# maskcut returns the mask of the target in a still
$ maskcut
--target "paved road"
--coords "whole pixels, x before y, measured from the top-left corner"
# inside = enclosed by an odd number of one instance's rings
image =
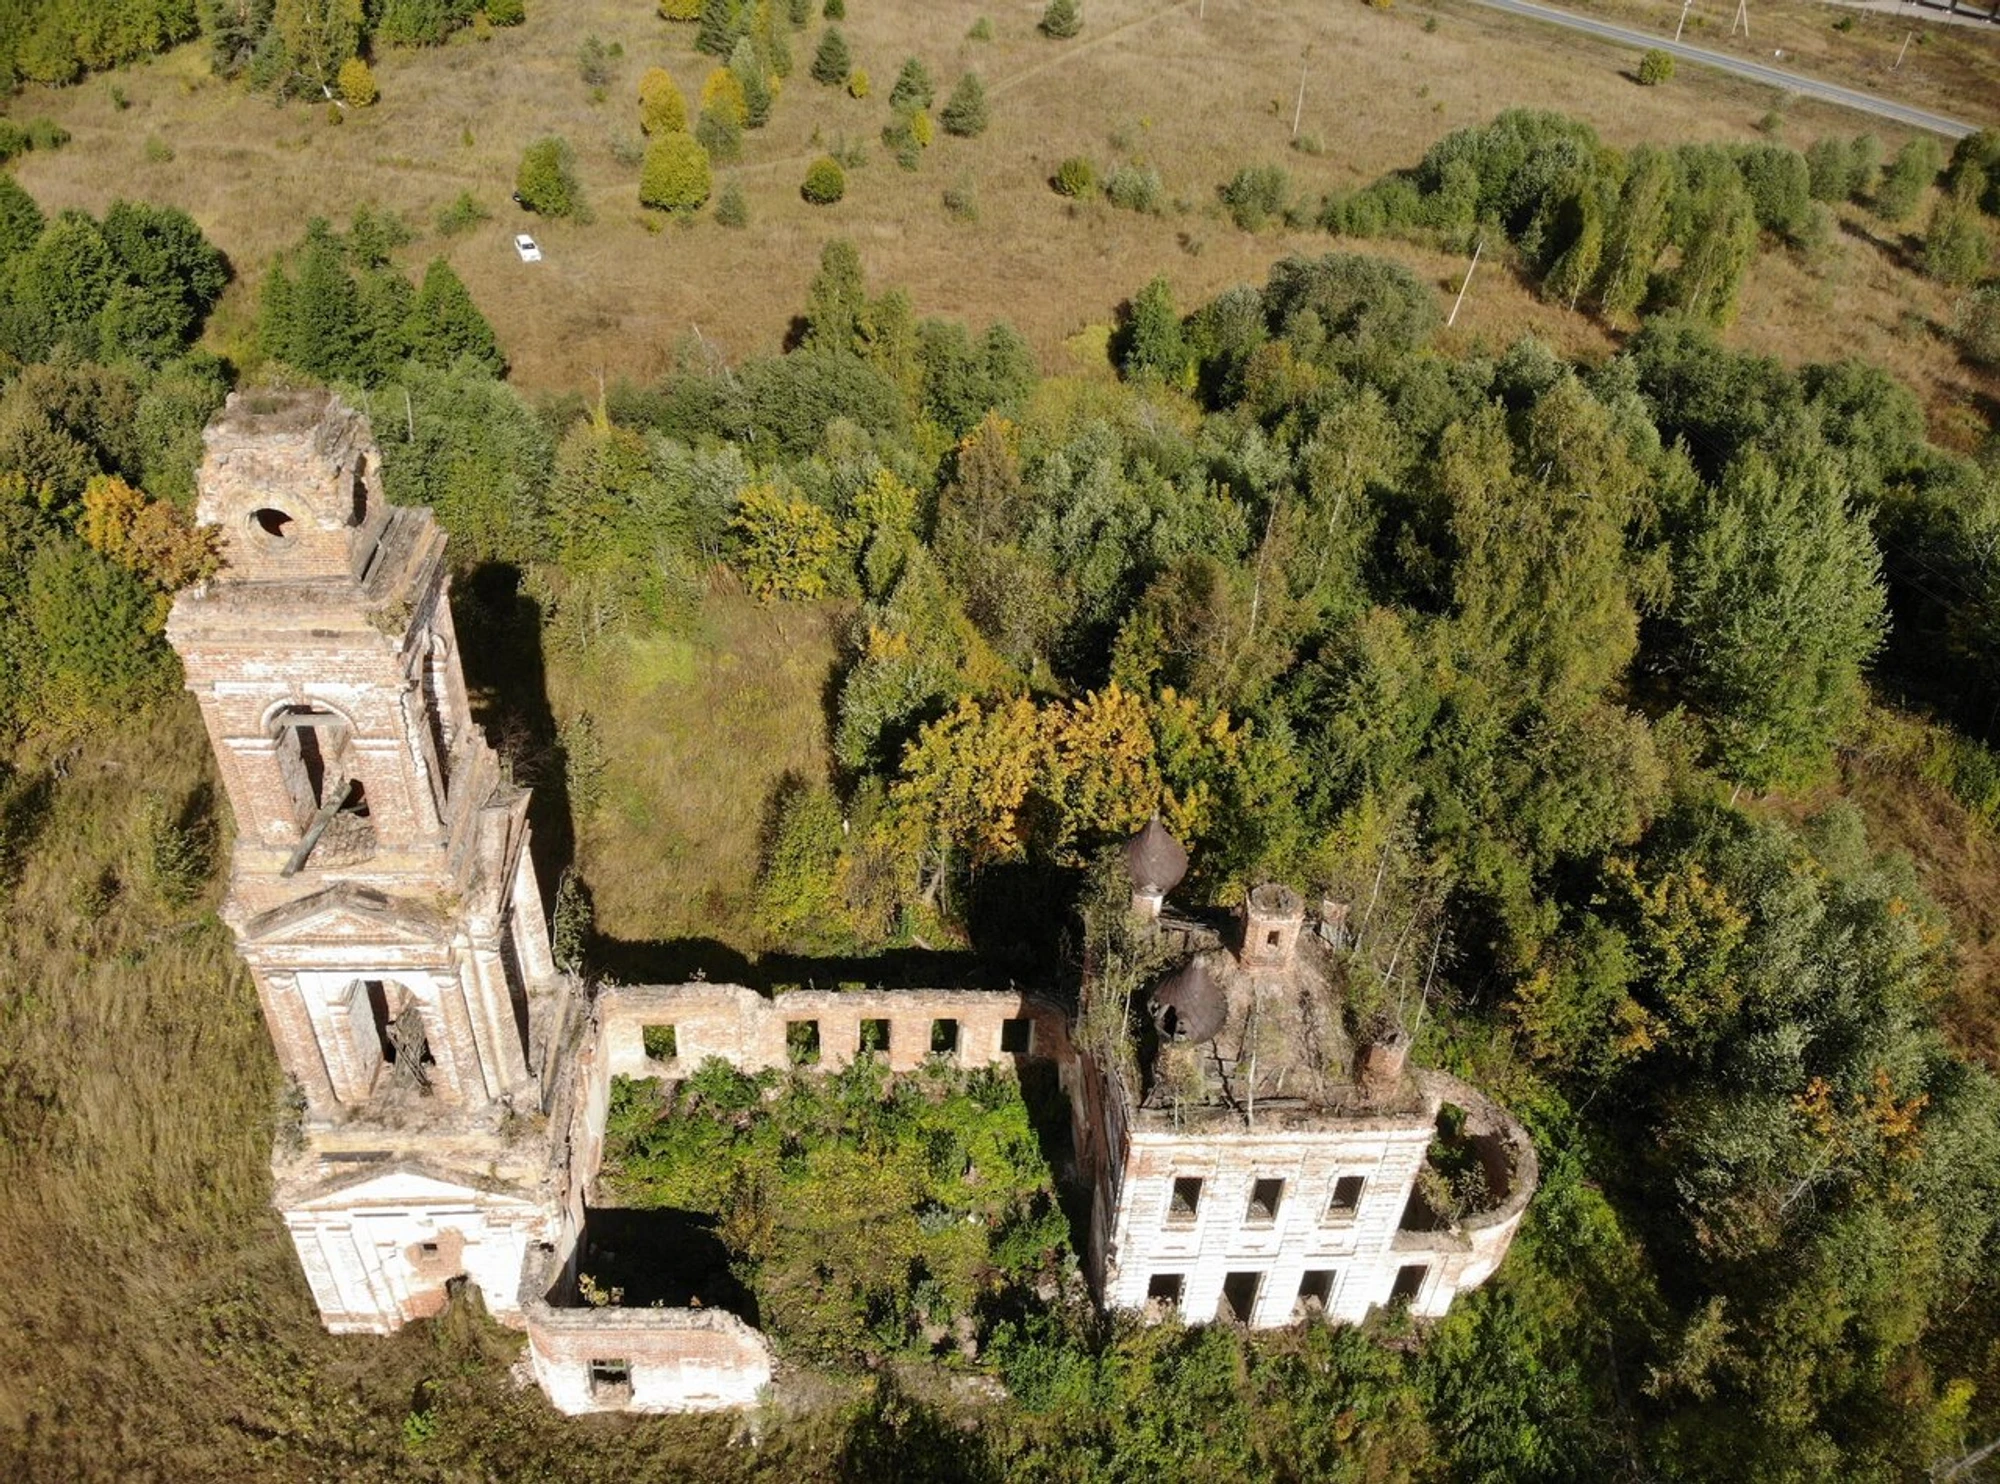
[[[1677,60],[1711,67],[1807,97],[1867,112],[1901,124],[1929,130],[1956,140],[1975,131],[1972,126],[1960,121],[1864,92],[1729,55],[1522,0],[1472,0],[1478,4],[1641,49],[1657,48],[1671,53]]]

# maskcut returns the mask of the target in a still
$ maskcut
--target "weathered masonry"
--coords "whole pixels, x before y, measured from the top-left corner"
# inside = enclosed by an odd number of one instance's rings
[[[449,610],[445,539],[428,512],[388,506],[367,421],[323,391],[235,394],[207,432],[197,516],[219,533],[224,569],[177,600],[167,628],[205,721],[238,828],[223,914],[236,936],[301,1115],[274,1147],[275,1195],[328,1328],[383,1333],[441,1309],[453,1284],[475,1282],[496,1317],[527,1332],[533,1375],[562,1410],[689,1410],[750,1405],[773,1375],[765,1337],[725,1306],[662,1302],[633,1307],[579,1290],[594,1228],[619,1215],[590,1208],[614,1077],[682,1077],[713,1055],[747,1071],[792,1065],[834,1070],[863,1055],[905,1072],[940,1058],[966,1067],[1050,1060],[1071,1097],[1081,1166],[1095,1189],[1086,1265],[1103,1303],[1268,1325],[1310,1314],[1352,1319],[1393,1300],[1436,1314],[1502,1258],[1535,1183],[1534,1156],[1517,1124],[1461,1082],[1410,1067],[1391,1034],[1351,1048],[1340,1023],[1338,958],[1285,887],[1259,888],[1230,947],[1211,930],[1166,922],[1188,961],[1150,996],[1156,1039],[1112,1055],[1079,1053],[1065,1012],[1031,993],[972,990],[759,993],[712,983],[586,990],[556,970],[528,839],[526,792],[510,784],[471,716]],[[1131,844],[1136,910],[1155,920],[1187,856],[1155,823]],[[1439,1145],[1458,1148],[1482,1198],[1466,1210],[1427,1204],[1417,1178]]]

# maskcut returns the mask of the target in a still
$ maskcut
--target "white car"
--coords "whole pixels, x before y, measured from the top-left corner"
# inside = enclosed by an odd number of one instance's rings
[[[542,261],[542,252],[532,236],[521,234],[514,237],[514,245],[521,261],[529,263]]]

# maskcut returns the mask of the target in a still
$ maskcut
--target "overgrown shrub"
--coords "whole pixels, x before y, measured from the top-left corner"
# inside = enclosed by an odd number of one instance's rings
[[[593,87],[601,87],[610,83],[613,73],[613,62],[622,52],[622,47],[606,43],[597,35],[589,34],[580,45],[577,56],[578,73],[582,81]]]
[[[858,100],[866,99],[870,95],[872,84],[868,74],[864,69],[857,68],[849,76],[846,89],[850,96]]]
[[[717,199],[715,219],[719,225],[733,229],[746,227],[749,222],[749,213],[746,200],[739,183],[731,179],[724,187]]]
[[[455,200],[440,211],[436,219],[436,226],[440,235],[453,236],[489,219],[491,214],[470,192],[462,192]]]
[[[675,212],[692,212],[707,201],[713,185],[709,154],[697,140],[685,133],[668,133],[648,147],[642,168],[639,196],[643,206]]]
[[[1159,212],[1163,195],[1163,183],[1158,171],[1150,166],[1131,163],[1116,166],[1105,179],[1105,193],[1109,201],[1118,208],[1146,214]]]
[[[643,132],[650,136],[674,132],[684,132],[687,128],[687,110],[685,101],[670,73],[660,67],[652,67],[641,77],[639,88],[640,121]]]
[[[343,63],[338,75],[338,89],[343,100],[351,106],[368,107],[379,99],[379,89],[372,71],[366,62],[356,56]]]
[[[1243,167],[1219,192],[1236,225],[1246,231],[1260,231],[1271,218],[1283,215],[1290,196],[1290,178],[1282,168],[1274,165]]]
[[[814,161],[809,167],[801,187],[801,193],[805,200],[816,205],[834,204],[844,198],[845,174],[839,162],[830,156],[822,156]]]
[[[561,136],[547,136],[531,144],[524,153],[517,172],[516,192],[521,205],[537,214],[559,218],[581,215],[585,206],[575,171],[573,150]]]
[[[1080,198],[1091,194],[1095,186],[1095,175],[1094,168],[1088,158],[1074,156],[1066,159],[1059,165],[1052,182],[1057,193],[1070,198]]]
[[[485,11],[488,20],[493,26],[506,28],[523,24],[526,18],[525,0],[486,0]]]
[[[1650,48],[1642,56],[1637,71],[1637,80],[1643,86],[1656,86],[1673,79],[1675,68],[1675,60],[1672,54],[1657,48]]]

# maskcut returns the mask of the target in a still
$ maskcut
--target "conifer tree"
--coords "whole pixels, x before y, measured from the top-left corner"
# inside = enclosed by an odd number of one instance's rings
[[[463,357],[469,357],[497,374],[505,368],[492,328],[474,303],[462,280],[441,256],[428,265],[405,330],[410,354],[423,363],[444,368]]]
[[[851,58],[843,35],[837,27],[829,26],[824,33],[815,54],[810,74],[817,81],[828,86],[844,86],[851,69]]]
[[[988,123],[988,111],[983,85],[977,73],[969,72],[961,77],[939,118],[947,132],[959,137],[972,138],[984,132]]]
[[[729,71],[737,84],[743,104],[743,126],[749,128],[761,128],[768,121],[773,101],[769,83],[757,47],[747,35],[738,42],[729,60]]]
[[[1075,37],[1082,29],[1083,19],[1079,0],[1050,0],[1039,25],[1044,34],[1053,39],[1069,39]]]
[[[741,0],[703,0],[695,45],[697,50],[722,58],[728,57],[738,38],[747,30]]]
[[[901,112],[928,110],[934,102],[934,86],[926,68],[919,58],[912,56],[904,62],[890,94],[890,105],[893,110]]]

